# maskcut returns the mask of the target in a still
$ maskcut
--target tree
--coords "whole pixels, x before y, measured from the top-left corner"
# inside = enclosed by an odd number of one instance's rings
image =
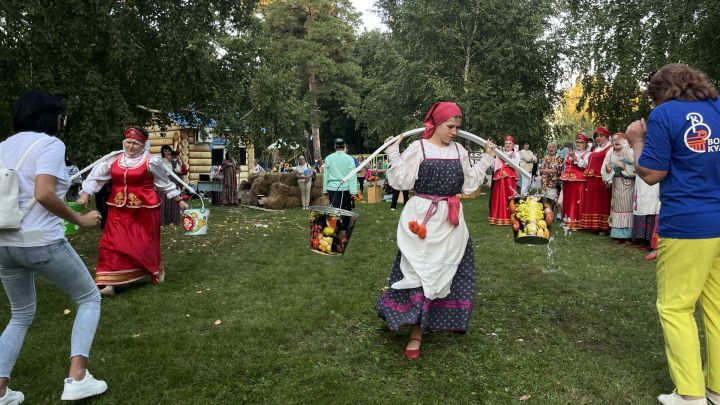
[[[511,8],[503,1],[464,0],[444,3],[428,0],[380,0],[376,3],[382,11],[384,20],[391,30],[389,34],[371,33],[360,39],[366,61],[361,62],[369,81],[363,100],[364,115],[362,121],[370,133],[366,138],[371,142],[377,142],[384,137],[420,123],[425,112],[437,100],[454,100],[460,105],[464,113],[463,127],[473,132],[496,140],[503,135],[510,133],[532,142],[545,138],[549,133],[548,117],[552,114],[554,101],[557,97],[554,87],[559,75],[557,64],[559,45],[549,21],[552,11],[552,1],[526,0],[515,2]],[[383,117],[393,110],[392,118]]]
[[[685,63],[706,72],[715,81],[720,80],[720,45],[717,40],[717,22],[720,18],[720,3],[713,0],[691,0],[680,2],[659,2],[651,0],[566,0],[558,2],[567,41],[571,67],[583,78],[584,96],[597,122],[605,122],[613,128],[622,130],[632,121],[648,114],[650,110],[649,102],[643,92],[644,82],[650,73],[669,63]]]
[[[355,41],[354,32],[358,18],[348,0],[277,0],[268,3],[266,11],[265,22],[270,41],[263,63],[272,66],[271,70],[294,74],[295,78],[291,83],[300,84],[301,103],[296,103],[294,107],[303,107],[310,127],[314,157],[318,159],[321,155],[321,144],[320,127],[327,117],[327,112],[322,110],[323,103],[334,101],[346,108],[359,103],[355,90],[361,79],[361,71],[351,55]],[[299,114],[296,110],[293,115]]]
[[[70,156],[82,163],[118,147],[122,128],[129,125],[146,124],[151,117],[147,110],[136,107],[142,105],[157,110],[189,114],[193,111],[206,113],[197,117],[208,122],[226,91],[237,87],[236,83],[226,81],[218,41],[229,31],[242,33],[252,26],[254,1],[210,0],[196,0],[181,2],[163,0],[150,2],[138,1],[88,2],[75,0],[26,2],[15,0],[3,1],[0,11],[0,67],[4,73],[0,80],[0,104],[6,106],[29,88],[44,88],[62,98],[69,116],[65,138]],[[10,134],[8,112],[3,107],[0,125],[0,134]]]

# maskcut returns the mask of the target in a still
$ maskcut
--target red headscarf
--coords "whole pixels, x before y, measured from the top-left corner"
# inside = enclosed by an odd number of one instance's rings
[[[601,126],[599,126],[594,132],[594,134],[599,134],[603,135],[607,138],[611,137],[609,132],[605,127]]]
[[[504,138],[504,142],[508,142],[509,141],[513,143],[514,144],[516,144],[514,137],[511,135],[506,135]]]
[[[462,117],[462,113],[459,107],[454,102],[438,102],[431,107],[427,114],[424,122],[425,130],[422,136],[423,139],[428,139],[433,135],[436,127],[449,119],[455,117]]]
[[[128,129],[123,134],[125,139],[132,139],[137,141],[143,144],[147,141],[147,137],[139,130],[136,128],[132,127]]]
[[[576,137],[576,141],[579,140],[587,143],[589,140],[587,136],[583,133],[578,133]]]

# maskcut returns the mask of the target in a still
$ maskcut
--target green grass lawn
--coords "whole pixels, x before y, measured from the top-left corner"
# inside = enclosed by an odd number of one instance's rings
[[[510,404],[529,394],[528,404],[653,404],[657,394],[673,389],[665,364],[662,335],[654,305],[654,263],[643,261],[645,253],[635,248],[614,246],[609,238],[579,232],[567,236],[556,226],[551,258],[546,248],[515,245],[509,227],[492,227],[487,224],[487,198],[464,201],[465,216],[475,247],[478,287],[471,327],[466,335],[430,334],[424,338],[421,361],[411,362],[401,356],[408,334],[388,332],[374,311],[375,301],[386,283],[396,254],[395,234],[400,211],[390,212],[388,203],[359,205],[360,216],[345,257],[325,257],[309,251],[308,212],[295,208],[278,214],[242,208],[212,208],[209,235],[188,238],[176,226],[163,229],[163,255],[168,276],[162,285],[141,284],[103,301],[101,321],[93,348],[90,370],[109,384],[109,391],[91,402],[99,404],[326,403],[471,403]],[[59,403],[69,348],[69,337],[75,311],[72,301],[42,279],[38,279],[39,310],[13,374],[12,388],[24,392],[28,403]],[[91,270],[95,267],[100,230],[91,230],[69,239]],[[5,324],[10,313],[5,299],[0,304],[0,323]]]

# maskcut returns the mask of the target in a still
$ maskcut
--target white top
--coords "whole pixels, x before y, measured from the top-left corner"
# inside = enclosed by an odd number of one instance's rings
[[[465,224],[462,206],[459,215],[459,226],[453,226],[448,220],[448,208],[447,201],[439,201],[437,212],[426,223],[427,237],[422,240],[410,231],[408,223],[416,219],[421,224],[431,204],[430,200],[414,196],[404,206],[397,229],[397,242],[401,255],[400,267],[404,278],[390,286],[395,289],[408,289],[422,287],[425,296],[430,299],[443,298],[449,294],[452,281],[466,249],[469,238],[469,232]],[[400,155],[398,146],[393,145],[385,149],[392,165],[386,172],[388,181],[393,188],[400,190],[408,190],[413,188],[423,156],[419,141],[415,141]],[[453,143],[445,147],[438,147],[424,140],[425,158],[450,159],[457,159],[459,154],[465,178],[462,191],[469,194],[476,190],[482,183],[486,172],[494,163],[493,158],[484,154],[478,164],[471,167],[467,151],[459,144],[457,149]]]
[[[307,177],[311,176],[312,172],[311,168],[310,168],[309,164],[305,163],[304,165],[298,165],[294,167],[293,168],[294,171],[298,173],[302,176],[307,176]],[[305,179],[300,179],[303,180]]]
[[[16,167],[19,159],[32,143],[41,138],[48,139],[38,144],[31,152],[18,173],[20,190],[19,196],[21,209],[25,210],[28,203],[34,196],[35,182],[36,175],[47,174],[56,177],[55,191],[59,198],[63,199],[70,186],[70,182],[65,165],[65,145],[61,140],[43,133],[31,132],[21,132],[10,137],[2,143],[2,151],[0,158],[6,167]],[[45,209],[41,204],[37,203],[23,219],[20,230],[6,230],[0,231],[0,246],[17,246],[21,247],[40,246],[45,246],[61,240],[65,240],[64,229],[61,224],[62,220]]]
[[[638,216],[645,215],[653,215],[658,213],[660,205],[659,194],[659,182],[651,186],[644,182],[640,176],[635,176],[635,201],[633,209],[633,214]]]
[[[180,194],[180,191],[174,183],[170,181],[163,165],[163,159],[154,154],[150,159],[148,167],[150,172],[153,177],[153,183],[156,189],[165,194],[168,199],[174,198]],[[87,178],[82,184],[82,191],[92,196],[95,193],[101,189],[111,178],[111,167],[117,156],[114,156],[98,164],[93,168]],[[135,158],[128,157],[124,152],[120,155],[119,166],[122,167],[134,168],[141,164],[149,152],[144,152]]]

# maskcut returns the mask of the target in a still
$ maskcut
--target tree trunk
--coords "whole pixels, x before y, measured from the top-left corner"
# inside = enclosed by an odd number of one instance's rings
[[[309,114],[311,129],[313,148],[313,159],[317,160],[317,159],[321,158],[320,133],[319,124],[317,114],[318,107],[317,102],[317,84],[315,72],[311,71],[309,74],[308,83],[308,89],[310,97],[310,114]]]
[[[463,83],[464,91],[466,94],[468,90],[469,78],[469,74],[471,58],[472,57],[471,46],[474,40],[477,29],[477,20],[475,20],[473,24],[473,28],[472,33],[465,48],[465,62],[463,74]]]

